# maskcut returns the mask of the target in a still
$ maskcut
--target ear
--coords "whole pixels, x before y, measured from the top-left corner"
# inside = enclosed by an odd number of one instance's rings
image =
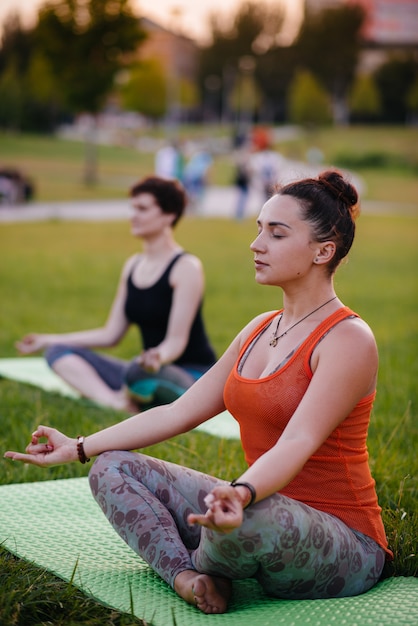
[[[325,264],[329,262],[333,257],[336,251],[336,246],[335,242],[331,241],[327,241],[320,244],[317,248],[313,263],[318,264]]]
[[[172,213],[165,213],[165,215],[168,226],[172,228],[173,226],[173,224],[176,218],[176,214]]]

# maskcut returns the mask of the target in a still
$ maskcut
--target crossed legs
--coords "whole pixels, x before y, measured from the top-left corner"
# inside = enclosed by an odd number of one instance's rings
[[[337,518],[280,495],[276,494],[246,509],[242,526],[228,535],[186,524],[190,512],[205,512],[204,498],[211,489],[223,481],[197,471],[136,453],[115,451],[101,454],[90,471],[90,485],[93,494],[111,524],[128,545],[138,554],[184,599],[206,613],[225,612],[231,591],[231,580],[254,576],[270,596],[292,599],[339,597],[363,593],[378,581],[384,562],[384,552],[373,540],[351,530]]]

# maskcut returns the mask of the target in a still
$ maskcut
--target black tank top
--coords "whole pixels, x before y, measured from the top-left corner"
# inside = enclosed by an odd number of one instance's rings
[[[146,288],[139,288],[133,284],[132,278],[133,268],[127,280],[127,298],[125,304],[125,314],[130,322],[138,326],[141,336],[144,349],[153,347],[161,343],[166,335],[169,316],[172,304],[173,290],[169,283],[170,271],[178,259],[185,253],[183,252],[174,257],[156,283]],[[202,315],[202,303],[201,301],[192,325],[187,346],[182,354],[173,362],[179,365],[212,365],[216,359],[215,354],[209,342],[204,326]]]

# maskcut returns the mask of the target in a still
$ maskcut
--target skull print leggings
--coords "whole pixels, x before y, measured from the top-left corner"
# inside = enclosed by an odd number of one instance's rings
[[[130,547],[139,555],[173,588],[176,575],[185,570],[195,570],[201,573],[233,579],[255,577],[268,595],[290,599],[307,599],[352,596],[365,592],[378,581],[385,561],[385,552],[374,540],[348,527],[337,518],[277,493],[245,509],[243,524],[228,535],[209,530],[198,525],[188,526],[187,517],[192,512],[204,513],[206,509],[204,498],[213,487],[226,482],[197,471],[137,453],[116,451],[101,454],[92,466],[89,477],[92,493],[112,526]]]

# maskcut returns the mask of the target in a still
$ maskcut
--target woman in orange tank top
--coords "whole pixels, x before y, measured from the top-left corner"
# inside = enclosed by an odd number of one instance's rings
[[[264,204],[257,220],[258,234],[252,245],[257,283],[282,288],[283,308],[257,316],[237,336],[220,360],[175,403],[148,410],[112,427],[78,439],[66,437],[54,429],[42,425],[35,431],[25,454],[9,451],[5,457],[45,466],[99,455],[90,472],[91,491],[117,532],[184,599],[206,613],[226,612],[233,579],[255,577],[267,593],[278,598],[323,598],[349,596],[365,592],[380,579],[386,557],[391,559],[369,466],[366,442],[368,425],[376,389],[378,357],[374,338],[369,326],[339,300],[334,290],[333,276],[341,260],[348,254],[354,237],[358,198],[356,190],[338,172],[328,171],[314,179],[306,179],[286,185]],[[132,451],[194,428],[226,408],[238,419],[248,469],[237,479],[229,482]]]

